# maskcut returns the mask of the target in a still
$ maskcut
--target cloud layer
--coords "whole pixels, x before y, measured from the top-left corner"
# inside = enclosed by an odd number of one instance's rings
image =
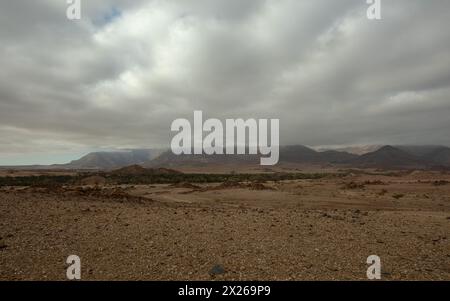
[[[281,142],[287,144],[323,145],[380,143],[437,144],[450,145],[450,50],[450,2],[438,0],[425,1],[413,0],[382,1],[382,21],[369,21],[366,17],[367,5],[364,0],[245,0],[126,1],[122,0],[82,1],[82,20],[69,22],[66,17],[66,1],[52,0],[30,1],[29,0],[2,1],[0,10],[0,164],[7,164],[11,154],[27,156],[31,153],[73,153],[93,149],[168,146],[171,138],[170,125],[173,119],[183,117],[192,119],[193,110],[203,110],[206,117],[231,118],[280,118]]]

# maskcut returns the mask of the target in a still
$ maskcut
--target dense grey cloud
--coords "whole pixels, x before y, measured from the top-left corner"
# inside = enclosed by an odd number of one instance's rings
[[[183,117],[192,118],[193,110],[203,110],[206,117],[231,118],[280,118],[282,144],[318,145],[399,143],[422,144],[450,144],[450,49],[450,2],[442,0],[408,0],[382,1],[382,21],[369,21],[366,17],[366,0],[232,0],[136,1],[114,0],[82,0],[82,20],[69,22],[66,17],[66,0],[17,0],[0,2],[0,164],[7,164],[12,155],[29,157],[29,153],[74,153],[92,149],[167,146],[171,139],[170,125],[173,119]]]

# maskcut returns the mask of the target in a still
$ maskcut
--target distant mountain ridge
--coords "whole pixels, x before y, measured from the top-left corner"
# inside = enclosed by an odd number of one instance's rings
[[[375,151],[370,152],[359,155],[342,151],[332,150],[317,151],[311,148],[301,145],[280,146],[280,163],[322,165],[332,165],[344,167],[369,168],[398,169],[450,168],[450,148],[445,146],[392,146],[374,147]],[[171,150],[155,149],[140,149],[136,150],[109,152],[98,152],[90,153],[77,160],[64,164],[45,166],[32,166],[28,168],[37,169],[51,168],[58,169],[87,169],[110,170],[136,165],[148,168],[174,168],[186,166],[243,165],[259,165],[261,155],[175,155]]]
[[[430,152],[425,155],[424,154],[424,158],[436,164],[439,164],[450,165],[450,148],[445,147],[441,147],[437,149]]]
[[[160,155],[164,150],[152,149],[137,149],[135,150],[108,152],[96,152],[90,153],[77,160],[72,161],[68,164],[54,165],[58,167],[70,169],[113,169],[138,164],[144,164],[147,162],[152,160]]]
[[[305,146],[299,145],[292,145],[290,146],[284,146],[280,148],[280,161],[283,162],[304,163],[308,163],[327,164],[325,163],[334,164],[343,163],[356,158],[358,156],[350,153],[333,150],[329,150],[321,152],[319,152]]]
[[[450,148],[443,146],[390,146],[374,147],[375,151],[370,152],[358,155],[336,150],[317,151],[302,145],[280,146],[280,163],[293,163],[304,164],[331,165],[364,168],[405,169],[420,169],[441,167],[450,168]],[[258,164],[260,155],[214,155],[210,156],[206,155],[174,155],[170,150],[163,153],[158,157],[144,165],[147,167],[162,167],[162,166],[174,168],[178,166],[201,166],[227,164]]]
[[[397,146],[397,148],[401,149],[414,155],[418,157],[427,162],[439,165],[450,165],[450,148],[443,146]]]
[[[362,155],[354,159],[347,162],[348,164],[359,167],[368,168],[425,168],[429,162],[419,157],[395,147],[391,146],[385,146],[375,151]]]

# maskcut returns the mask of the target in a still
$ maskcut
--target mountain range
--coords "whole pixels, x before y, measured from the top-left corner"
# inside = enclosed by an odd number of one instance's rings
[[[339,150],[329,150],[323,149],[319,151],[303,145],[280,146],[280,163],[287,163],[318,165],[326,165],[344,167],[393,169],[429,169],[450,168],[450,148],[445,146],[415,146],[409,145],[389,146],[365,146],[358,150],[352,147],[352,153]],[[154,149],[137,149],[133,150],[112,152],[98,152],[90,153],[83,157],[70,163],[47,166],[29,166],[20,168],[82,169],[91,169],[110,170],[132,165],[139,165],[144,167],[155,168],[163,167],[176,169],[177,167],[190,166],[237,165],[243,166],[259,164],[260,155],[175,155],[170,150]]]
[[[135,150],[108,152],[93,152],[88,154],[77,160],[72,161],[67,164],[52,165],[52,167],[70,169],[113,169],[136,164],[141,165],[154,159],[166,150],[154,149],[135,149]]]

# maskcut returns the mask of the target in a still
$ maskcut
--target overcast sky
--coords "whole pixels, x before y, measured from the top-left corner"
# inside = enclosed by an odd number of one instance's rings
[[[363,144],[450,144],[450,0],[382,0],[382,21],[368,21],[366,15],[366,0],[180,0],[168,1],[82,0],[82,20],[72,21],[66,19],[66,0],[16,0],[0,2],[0,165],[65,162],[91,150],[169,146],[172,135],[170,126],[173,119],[181,117],[193,119],[193,110],[203,110],[206,118],[280,118],[281,144],[330,145]]]

